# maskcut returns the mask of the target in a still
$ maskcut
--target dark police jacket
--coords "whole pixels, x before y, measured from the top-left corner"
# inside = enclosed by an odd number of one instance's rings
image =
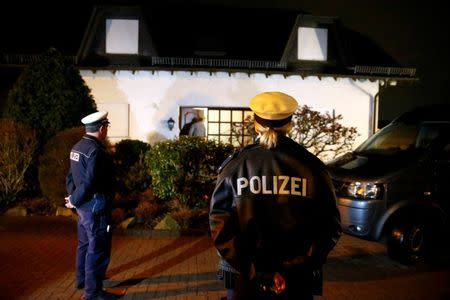
[[[106,212],[111,209],[112,199],[114,192],[114,177],[112,160],[105,147],[99,140],[92,136],[85,134],[80,141],[73,146],[70,153],[70,169],[66,178],[66,189],[71,198],[71,202],[77,209],[94,212],[92,213]]]
[[[214,243],[222,257],[245,276],[249,276],[250,270],[266,273],[281,272],[289,267],[303,262],[302,258],[306,256],[313,262],[321,266],[341,235],[340,218],[333,187],[325,166],[320,160],[290,138],[279,135],[276,148],[268,150],[257,143],[246,147],[240,152],[224,162],[220,169],[215,189],[212,195],[210,207],[210,228]]]

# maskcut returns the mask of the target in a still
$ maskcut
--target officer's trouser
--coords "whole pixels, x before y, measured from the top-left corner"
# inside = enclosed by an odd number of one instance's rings
[[[109,215],[101,214],[94,214],[88,211],[77,210],[78,216],[78,243],[76,261],[76,276],[77,284],[84,284],[84,297],[89,298],[95,296],[103,287],[103,280],[110,260],[111,248],[111,235],[108,231],[108,227],[110,219]]]

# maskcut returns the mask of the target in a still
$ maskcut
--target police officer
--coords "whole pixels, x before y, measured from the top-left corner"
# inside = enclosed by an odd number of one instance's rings
[[[250,145],[225,161],[221,166],[210,206],[210,228],[213,241],[221,256],[239,272],[234,299],[313,299],[313,295],[322,293],[322,268],[327,256],[336,244],[341,234],[340,217],[336,205],[334,190],[324,164],[304,148],[286,136],[292,126],[291,118],[298,106],[297,101],[289,95],[279,92],[266,92],[257,95],[250,100],[250,107],[254,113],[254,124],[258,137],[255,144]]]
[[[70,169],[66,178],[66,189],[69,195],[66,199],[66,207],[75,208],[78,215],[77,229],[78,235],[78,242],[76,258],[76,287],[80,289],[84,288],[84,299],[117,299],[117,296],[103,290],[103,280],[110,260],[111,246],[110,219],[113,196],[114,177],[112,160],[102,143],[106,138],[109,125],[106,111],[99,111],[84,117],[81,121],[85,126],[85,134],[80,141],[73,146],[70,153]]]

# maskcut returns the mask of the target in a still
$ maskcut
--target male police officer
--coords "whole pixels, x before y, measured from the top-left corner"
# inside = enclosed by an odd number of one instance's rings
[[[322,286],[322,266],[328,254],[334,247],[341,234],[340,218],[332,185],[324,164],[304,148],[286,136],[292,126],[291,118],[298,106],[297,101],[290,96],[280,92],[267,92],[255,96],[250,102],[250,107],[254,113],[254,123],[258,138],[256,143],[247,147],[224,162],[220,169],[215,189],[212,196],[210,210],[210,229],[215,246],[223,258],[239,271],[234,299],[312,299],[314,294],[320,294]]]
[[[74,145],[70,153],[70,169],[66,179],[66,189],[69,195],[66,199],[66,206],[70,208],[76,208],[78,216],[78,243],[76,261],[76,287],[80,289],[84,287],[84,299],[117,299],[117,296],[103,290],[103,280],[110,260],[111,246],[110,219],[113,195],[114,193],[112,189],[114,185],[113,166],[111,158],[102,142],[106,139],[109,123],[106,111],[99,111],[84,117],[81,121],[85,126],[86,133],[79,142]]]

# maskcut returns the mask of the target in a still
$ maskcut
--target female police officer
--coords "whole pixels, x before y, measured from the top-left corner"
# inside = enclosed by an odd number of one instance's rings
[[[289,95],[279,92],[266,92],[251,98],[250,107],[254,113],[254,123],[258,138],[256,143],[248,146],[224,162],[220,169],[215,189],[212,196],[210,210],[210,227],[213,241],[221,256],[240,272],[237,284],[234,299],[312,299],[314,294],[320,294],[322,286],[321,268],[328,254],[334,247],[341,233],[340,220],[333,188],[324,164],[317,158],[301,146],[286,136],[292,126],[291,118],[298,106],[297,101]]]

